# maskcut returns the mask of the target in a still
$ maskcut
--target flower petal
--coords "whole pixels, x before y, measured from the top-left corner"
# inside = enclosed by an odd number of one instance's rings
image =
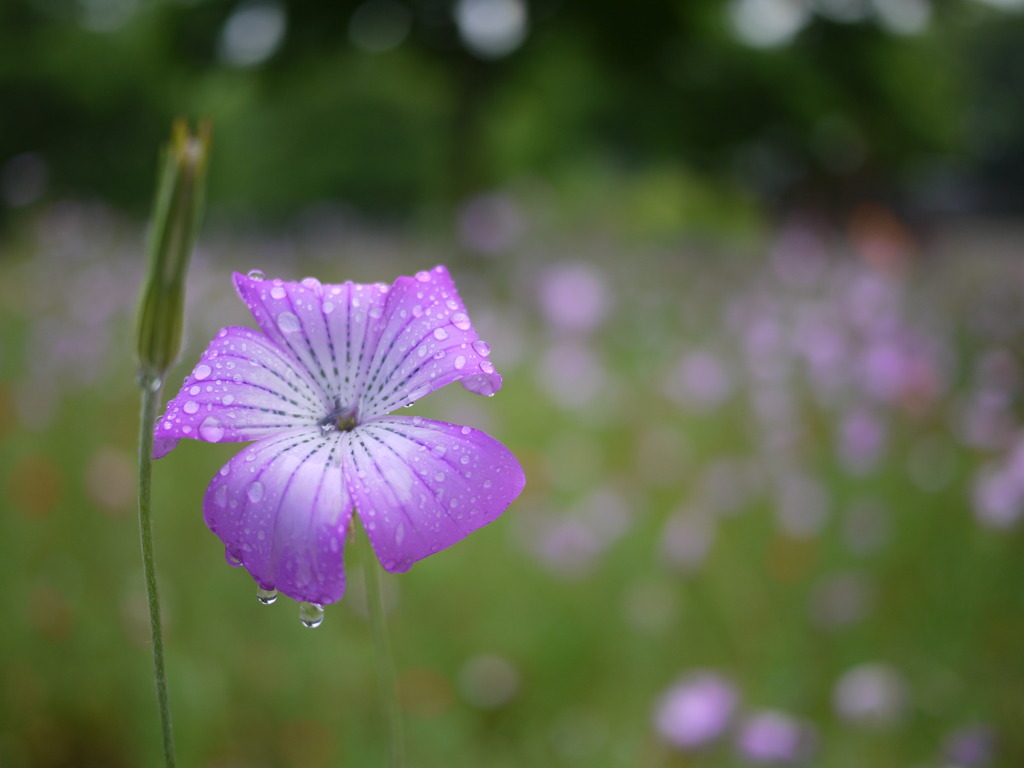
[[[496,519],[520,493],[526,481],[519,462],[504,446],[481,431],[415,417],[390,416],[364,424],[346,434],[345,475],[351,497],[381,563],[389,572],[407,571],[413,563],[457,542],[473,531]]]
[[[295,599],[323,604],[339,601],[345,589],[342,553],[352,508],[341,467],[341,432],[325,436],[316,428],[290,429],[245,447],[212,479],[204,499],[204,518],[209,528],[223,540],[228,555],[240,561],[263,589],[275,589]]]
[[[358,411],[360,420],[365,421],[390,412],[400,405],[409,403],[453,381],[462,380],[467,389],[479,394],[492,395],[501,387],[501,379],[488,359],[489,347],[475,332],[446,267],[438,266],[431,271],[397,279],[387,296],[381,333],[361,395]]]
[[[339,285],[323,285],[312,277],[299,282],[250,278],[236,272],[234,276],[236,288],[262,330],[308,372],[312,380],[325,391],[332,407],[354,405],[376,348],[389,287],[383,284],[357,284],[349,282]]]
[[[298,366],[261,332],[241,327],[230,327],[221,330],[184,383],[178,395],[167,404],[164,415],[156,424],[154,457],[158,458],[171,451],[178,438],[192,438],[212,442],[254,440],[290,427],[315,425],[329,410],[323,394],[302,368]]]

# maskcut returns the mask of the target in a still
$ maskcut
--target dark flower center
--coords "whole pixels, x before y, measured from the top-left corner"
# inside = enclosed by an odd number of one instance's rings
[[[322,432],[338,431],[345,432],[353,430],[358,423],[356,406],[343,406],[341,403],[336,401],[334,409],[326,416],[317,423]]]

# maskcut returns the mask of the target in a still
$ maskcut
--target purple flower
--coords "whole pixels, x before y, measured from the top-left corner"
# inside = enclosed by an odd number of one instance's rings
[[[737,692],[730,682],[716,673],[709,671],[693,672],[676,683],[660,698],[655,713],[655,721],[658,732],[666,741],[683,750],[690,750],[702,747],[721,736],[730,723],[738,702]]]
[[[737,745],[741,753],[749,762],[779,765],[788,765],[806,762],[815,752],[816,736],[810,725],[787,714],[776,710],[763,710],[749,716],[741,726],[737,739]]]
[[[263,279],[262,273],[235,274],[234,283],[261,330],[229,326],[218,333],[156,426],[156,458],[166,455],[183,436],[211,442],[256,440],[230,460],[211,481],[204,498],[204,520],[225,544],[228,561],[244,566],[264,590],[277,590],[297,600],[326,605],[341,599],[345,586],[342,551],[353,510],[357,510],[377,557],[388,572],[405,572],[415,562],[450,545],[498,517],[523,489],[526,480],[518,461],[505,447],[481,431],[416,417],[387,414],[457,379],[474,394],[493,395],[503,381],[488,358],[489,346],[477,336],[445,266],[393,283],[325,285],[310,277],[300,283]]]

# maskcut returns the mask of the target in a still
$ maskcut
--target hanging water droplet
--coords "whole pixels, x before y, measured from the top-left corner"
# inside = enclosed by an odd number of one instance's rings
[[[414,402],[404,403],[403,407],[408,408],[413,406],[415,404],[413,403]]]
[[[460,312],[452,315],[451,322],[455,327],[461,330],[469,330],[471,326],[470,320],[466,314]]]
[[[278,594],[277,589],[264,589],[260,587],[256,591],[257,600],[264,605],[271,605],[277,600]]]
[[[264,272],[255,268],[247,273],[247,277],[253,280],[263,280],[267,277]]]
[[[334,422],[321,422],[319,425],[319,429],[322,436],[326,437],[331,435],[335,430],[335,426]]]
[[[321,604],[309,602],[301,602],[299,606],[299,618],[303,625],[309,628],[316,628],[322,624],[324,617],[324,610]]]
[[[232,567],[240,567],[242,563],[241,559],[232,554],[229,550],[225,549],[225,559],[228,565]]]
[[[474,341],[472,345],[473,349],[482,357],[487,357],[490,353],[490,346],[484,341],[479,339]]]

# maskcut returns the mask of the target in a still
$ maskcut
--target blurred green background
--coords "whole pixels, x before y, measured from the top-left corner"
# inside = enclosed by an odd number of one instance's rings
[[[230,272],[256,269],[287,279],[382,281],[447,263],[506,383],[493,400],[450,388],[422,399],[411,412],[483,428],[510,447],[527,469],[527,491],[498,522],[385,584],[412,766],[994,766],[1024,763],[1024,437],[1020,429],[1024,279],[1024,3],[1014,0],[732,0],[631,3],[504,0],[244,0],[6,0],[0,7],[0,572],[0,767],[157,766],[160,753],[134,501],[136,427],[132,324],[158,153],[174,115],[208,115],[215,123],[208,214],[189,278],[187,349],[167,388],[173,390],[219,327],[252,322],[231,289]],[[316,631],[302,628],[291,600],[261,607],[249,576],[228,566],[200,514],[207,481],[238,447],[185,444],[154,467],[157,562],[164,604],[170,692],[181,765],[215,768],[382,765],[385,753],[358,569],[349,567],[350,592]]]

